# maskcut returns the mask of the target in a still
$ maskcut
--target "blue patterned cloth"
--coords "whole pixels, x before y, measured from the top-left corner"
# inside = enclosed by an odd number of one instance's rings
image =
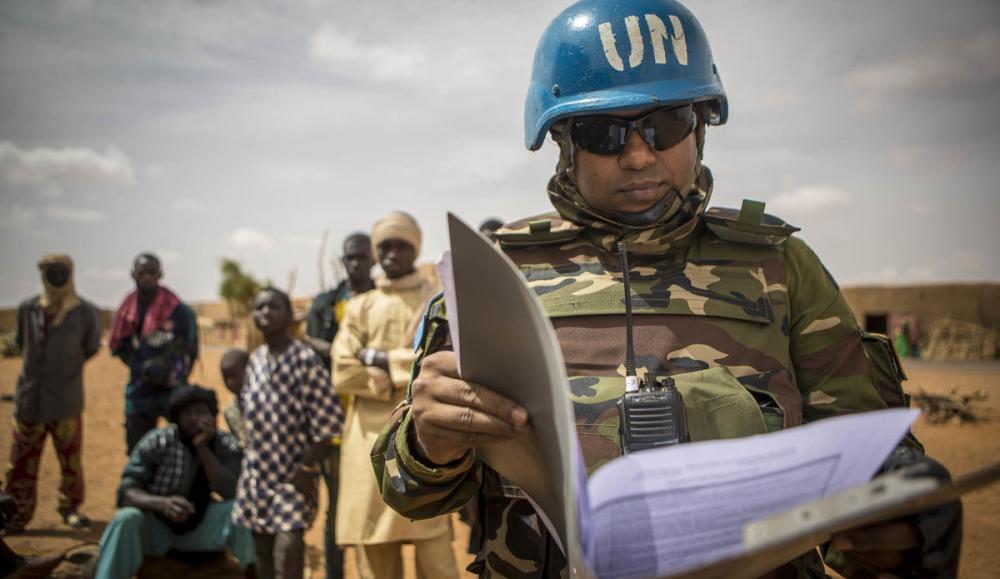
[[[300,493],[288,482],[313,444],[341,435],[343,416],[339,402],[321,359],[304,343],[295,340],[287,349],[276,356],[272,355],[266,345],[259,346],[251,355],[241,396],[246,437],[242,472],[238,486],[236,506],[233,512],[233,522],[256,532],[270,534],[308,528],[315,517],[317,504]]]

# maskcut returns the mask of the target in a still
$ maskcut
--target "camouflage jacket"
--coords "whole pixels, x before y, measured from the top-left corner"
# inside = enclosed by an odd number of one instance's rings
[[[665,254],[629,256],[637,365],[660,379],[672,380],[683,394],[692,440],[743,436],[789,427],[835,415],[907,403],[899,383],[904,377],[886,338],[862,334],[836,283],[804,242],[791,235],[797,229],[767,214],[715,208],[705,211],[686,243],[673,245]],[[589,473],[620,454],[616,400],[623,394],[625,341],[622,271],[617,255],[587,236],[588,232],[552,213],[510,224],[497,234],[503,251],[517,264],[549,315],[564,356],[579,438]],[[405,404],[393,415],[371,453],[384,500],[406,517],[424,518],[459,509],[470,497],[478,497],[482,539],[477,558],[468,570],[484,577],[554,577],[566,572],[564,559],[523,494],[470,453],[456,464],[434,467],[419,462],[409,450],[410,418]],[[427,309],[414,375],[424,354],[450,348],[443,299],[436,299]],[[823,567],[817,551],[777,569],[777,577],[823,576]]]

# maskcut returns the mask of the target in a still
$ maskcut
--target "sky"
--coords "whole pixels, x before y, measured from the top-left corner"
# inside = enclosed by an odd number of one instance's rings
[[[137,252],[153,251],[164,259],[165,283],[189,301],[217,300],[220,258],[235,258],[257,277],[285,286],[294,270],[296,296],[312,295],[320,289],[318,259],[323,232],[329,232],[325,258],[334,258],[344,237],[394,209],[414,214],[425,230],[421,260],[434,260],[446,246],[446,211],[475,224],[492,215],[509,220],[550,210],[544,188],[557,160],[554,144],[530,153],[523,145],[523,107],[536,42],[546,26],[569,2],[543,0],[471,1],[244,1],[4,0],[0,10],[0,307],[9,307],[41,290],[36,261],[47,252],[68,252],[77,264],[77,292],[104,307],[115,307],[132,286],[128,271]],[[842,285],[1000,281],[1000,4],[993,0],[831,0],[822,2],[689,0],[709,38],[730,101],[729,123],[708,130],[705,161],[716,177],[713,206],[738,206],[745,197],[767,202],[767,211],[794,223]],[[327,266],[323,277],[329,286],[334,274]]]

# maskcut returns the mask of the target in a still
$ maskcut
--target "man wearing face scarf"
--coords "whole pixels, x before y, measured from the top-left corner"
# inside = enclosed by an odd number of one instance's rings
[[[560,149],[559,163],[546,191],[555,211],[511,223],[495,234],[501,250],[517,265],[551,321],[563,355],[581,450],[589,474],[623,452],[617,405],[625,390],[626,332],[625,299],[632,303],[636,365],[643,380],[674,388],[682,394],[688,430],[681,442],[740,437],[775,431],[833,416],[908,404],[899,383],[905,378],[886,338],[863,334],[833,278],[791,225],[764,212],[763,203],[745,201],[741,209],[709,208],[713,175],[702,162],[707,127],[725,124],[729,105],[704,30],[689,10],[675,0],[580,0],[554,19],[539,41],[525,109],[525,145],[535,151],[549,135]],[[437,299],[427,309],[408,398],[393,415],[371,452],[384,500],[404,516],[421,519],[456,510],[473,496],[479,501],[482,543],[469,570],[482,576],[551,577],[568,574],[563,554],[522,492],[478,459],[476,449],[521,436],[532,428],[527,410],[486,386],[462,380],[457,371],[443,300]],[[954,577],[961,540],[961,508],[957,501],[915,516],[838,533],[829,544],[788,562],[774,561],[776,577],[825,577],[823,560],[846,576]],[[928,457],[910,435],[883,465],[884,472],[911,466],[924,475],[946,480],[948,471]],[[632,285],[628,296],[623,283],[626,274]]]
[[[18,308],[16,341],[22,352],[23,367],[16,386],[14,434],[4,491],[16,500],[18,509],[8,526],[8,533],[24,529],[31,518],[35,507],[38,469],[46,437],[50,434],[62,470],[58,509],[65,522],[73,527],[87,526],[88,518],[77,510],[84,500],[84,484],[81,454],[82,447],[83,365],[99,350],[102,324],[98,308],[76,295],[73,279],[73,262],[67,254],[52,254],[44,257],[38,262],[44,293],[23,302]]]

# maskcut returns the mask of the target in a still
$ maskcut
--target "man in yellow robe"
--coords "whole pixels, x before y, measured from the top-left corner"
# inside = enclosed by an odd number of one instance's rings
[[[392,411],[405,396],[414,357],[413,345],[415,332],[425,305],[438,290],[437,284],[413,268],[421,243],[420,229],[412,217],[403,213],[392,213],[376,223],[371,238],[385,277],[377,280],[375,289],[351,299],[332,347],[333,380],[338,392],[353,396],[353,406],[344,432],[341,455],[341,490],[338,498],[336,536],[338,544],[356,546],[359,573],[363,579],[402,577],[401,544],[410,542],[415,546],[417,577],[449,578],[458,576],[451,541],[450,525],[446,516],[416,522],[404,518],[383,503],[370,461],[370,450]]]

